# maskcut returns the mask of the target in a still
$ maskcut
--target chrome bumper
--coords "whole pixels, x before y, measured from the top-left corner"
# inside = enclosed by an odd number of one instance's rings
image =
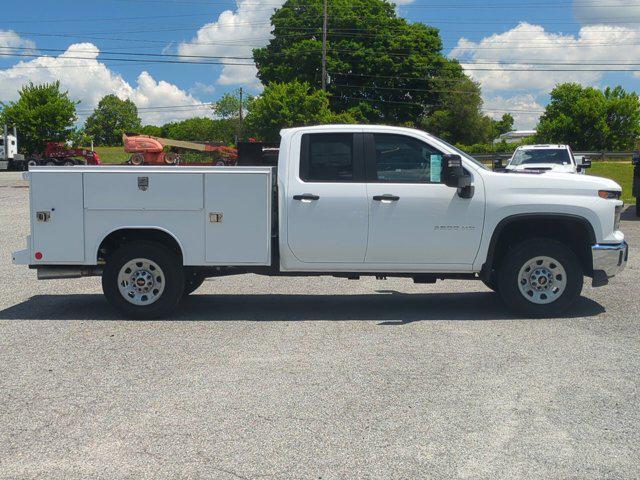
[[[628,244],[624,242],[620,244],[610,245],[596,245],[592,247],[592,251],[594,278],[594,286],[598,286],[606,284],[606,280],[610,279],[623,271],[627,265],[628,259]]]

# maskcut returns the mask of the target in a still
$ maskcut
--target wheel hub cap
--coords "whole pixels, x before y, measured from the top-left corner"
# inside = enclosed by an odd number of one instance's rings
[[[138,306],[142,306],[151,305],[159,299],[164,290],[165,280],[163,270],[154,262],[147,259],[134,259],[124,265],[119,272],[118,281],[118,286],[121,294],[128,302]]]
[[[519,287],[520,291],[525,298],[535,304],[550,304],[560,298],[566,289],[567,283],[567,275],[563,266],[556,260],[550,257],[543,256],[532,259],[526,262],[520,271],[518,277]]]

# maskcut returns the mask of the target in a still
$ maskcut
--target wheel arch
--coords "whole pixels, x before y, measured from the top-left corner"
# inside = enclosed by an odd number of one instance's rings
[[[577,253],[586,274],[592,274],[592,267],[591,246],[597,243],[594,227],[586,218],[578,215],[554,213],[528,213],[526,214],[517,214],[507,217],[500,221],[494,230],[489,246],[486,261],[483,266],[481,275],[486,279],[490,279],[495,269],[502,257],[513,243],[529,238],[533,238],[532,235],[558,240],[566,244]],[[547,229],[543,234],[535,234],[536,229]]]
[[[125,244],[134,241],[149,241],[162,244],[166,246],[179,255],[181,264],[184,264],[184,248],[182,243],[177,236],[168,230],[161,227],[135,226],[128,226],[124,227],[118,227],[111,230],[102,235],[93,252],[93,256],[98,264],[107,260],[110,255],[120,247]]]

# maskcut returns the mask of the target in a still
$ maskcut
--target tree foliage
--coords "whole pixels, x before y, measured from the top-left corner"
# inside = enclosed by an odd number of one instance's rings
[[[447,59],[442,53],[442,42],[438,29],[419,23],[410,23],[397,15],[394,6],[385,0],[329,0],[328,68],[331,80],[328,87],[331,109],[336,112],[349,112],[363,120],[393,124],[416,122],[433,105],[442,104],[443,90],[450,90],[451,82],[465,77],[458,62]],[[254,50],[254,58],[259,71],[258,76],[265,85],[275,82],[284,83],[295,81],[305,82],[318,90],[321,85],[322,8],[323,0],[288,0],[271,18],[274,37],[266,47]]]
[[[637,94],[627,92],[621,87],[607,88],[603,91],[592,87],[584,87],[575,83],[565,83],[557,86],[551,93],[551,100],[540,120],[537,141],[569,144],[576,150],[632,150],[640,136],[640,102]]]
[[[138,131],[141,127],[141,123],[135,103],[130,100],[122,100],[115,95],[111,94],[102,98],[93,113],[87,120],[85,126],[86,133],[94,138],[94,142],[98,145],[107,146],[121,145],[123,133]]]
[[[515,120],[513,116],[509,113],[505,113],[500,120],[493,120],[493,139],[497,138],[504,134],[511,132],[514,128]]]
[[[46,141],[65,141],[69,139],[73,131],[73,127],[76,121],[76,107],[78,103],[71,100],[67,91],[60,91],[60,82],[56,81],[52,83],[37,85],[30,83],[19,90],[19,101],[2,104],[2,110],[0,114],[0,124],[17,126],[20,150],[29,153],[41,152]]]
[[[319,90],[315,90],[307,83],[295,81],[288,83],[272,83],[267,86],[262,94],[250,102],[246,124],[248,132],[264,141],[278,141],[280,129],[301,126],[319,124],[344,123],[355,123],[354,117],[348,113],[334,114],[330,109],[328,93]]]
[[[193,118],[182,121],[169,123],[161,127],[161,134],[156,136],[188,141],[201,141],[222,142],[226,144],[233,144],[236,128],[235,122],[231,120],[203,118]]]
[[[459,78],[451,91],[444,94],[442,98],[442,105],[434,112],[423,118],[421,125],[425,130],[446,140],[453,143],[460,143],[468,145],[489,142],[495,138],[494,122],[487,116],[482,113],[483,102],[480,93],[480,86],[467,77]]]

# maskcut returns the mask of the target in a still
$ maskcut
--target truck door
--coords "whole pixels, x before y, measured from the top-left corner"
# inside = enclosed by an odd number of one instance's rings
[[[292,253],[299,261],[307,263],[364,263],[368,228],[368,210],[364,172],[362,133],[311,133],[301,135],[292,145],[292,152],[300,152],[299,161],[291,161],[289,165],[287,204],[287,229],[288,245]]]
[[[483,185],[480,179],[474,180],[475,194],[472,199],[459,198],[456,189],[447,187],[440,181],[442,153],[419,138],[396,134],[376,134],[364,135],[369,215],[369,231],[366,264],[420,265],[424,267],[432,266],[436,270],[445,265],[455,268],[459,264],[461,271],[473,264],[480,244],[483,227],[485,202]]]

